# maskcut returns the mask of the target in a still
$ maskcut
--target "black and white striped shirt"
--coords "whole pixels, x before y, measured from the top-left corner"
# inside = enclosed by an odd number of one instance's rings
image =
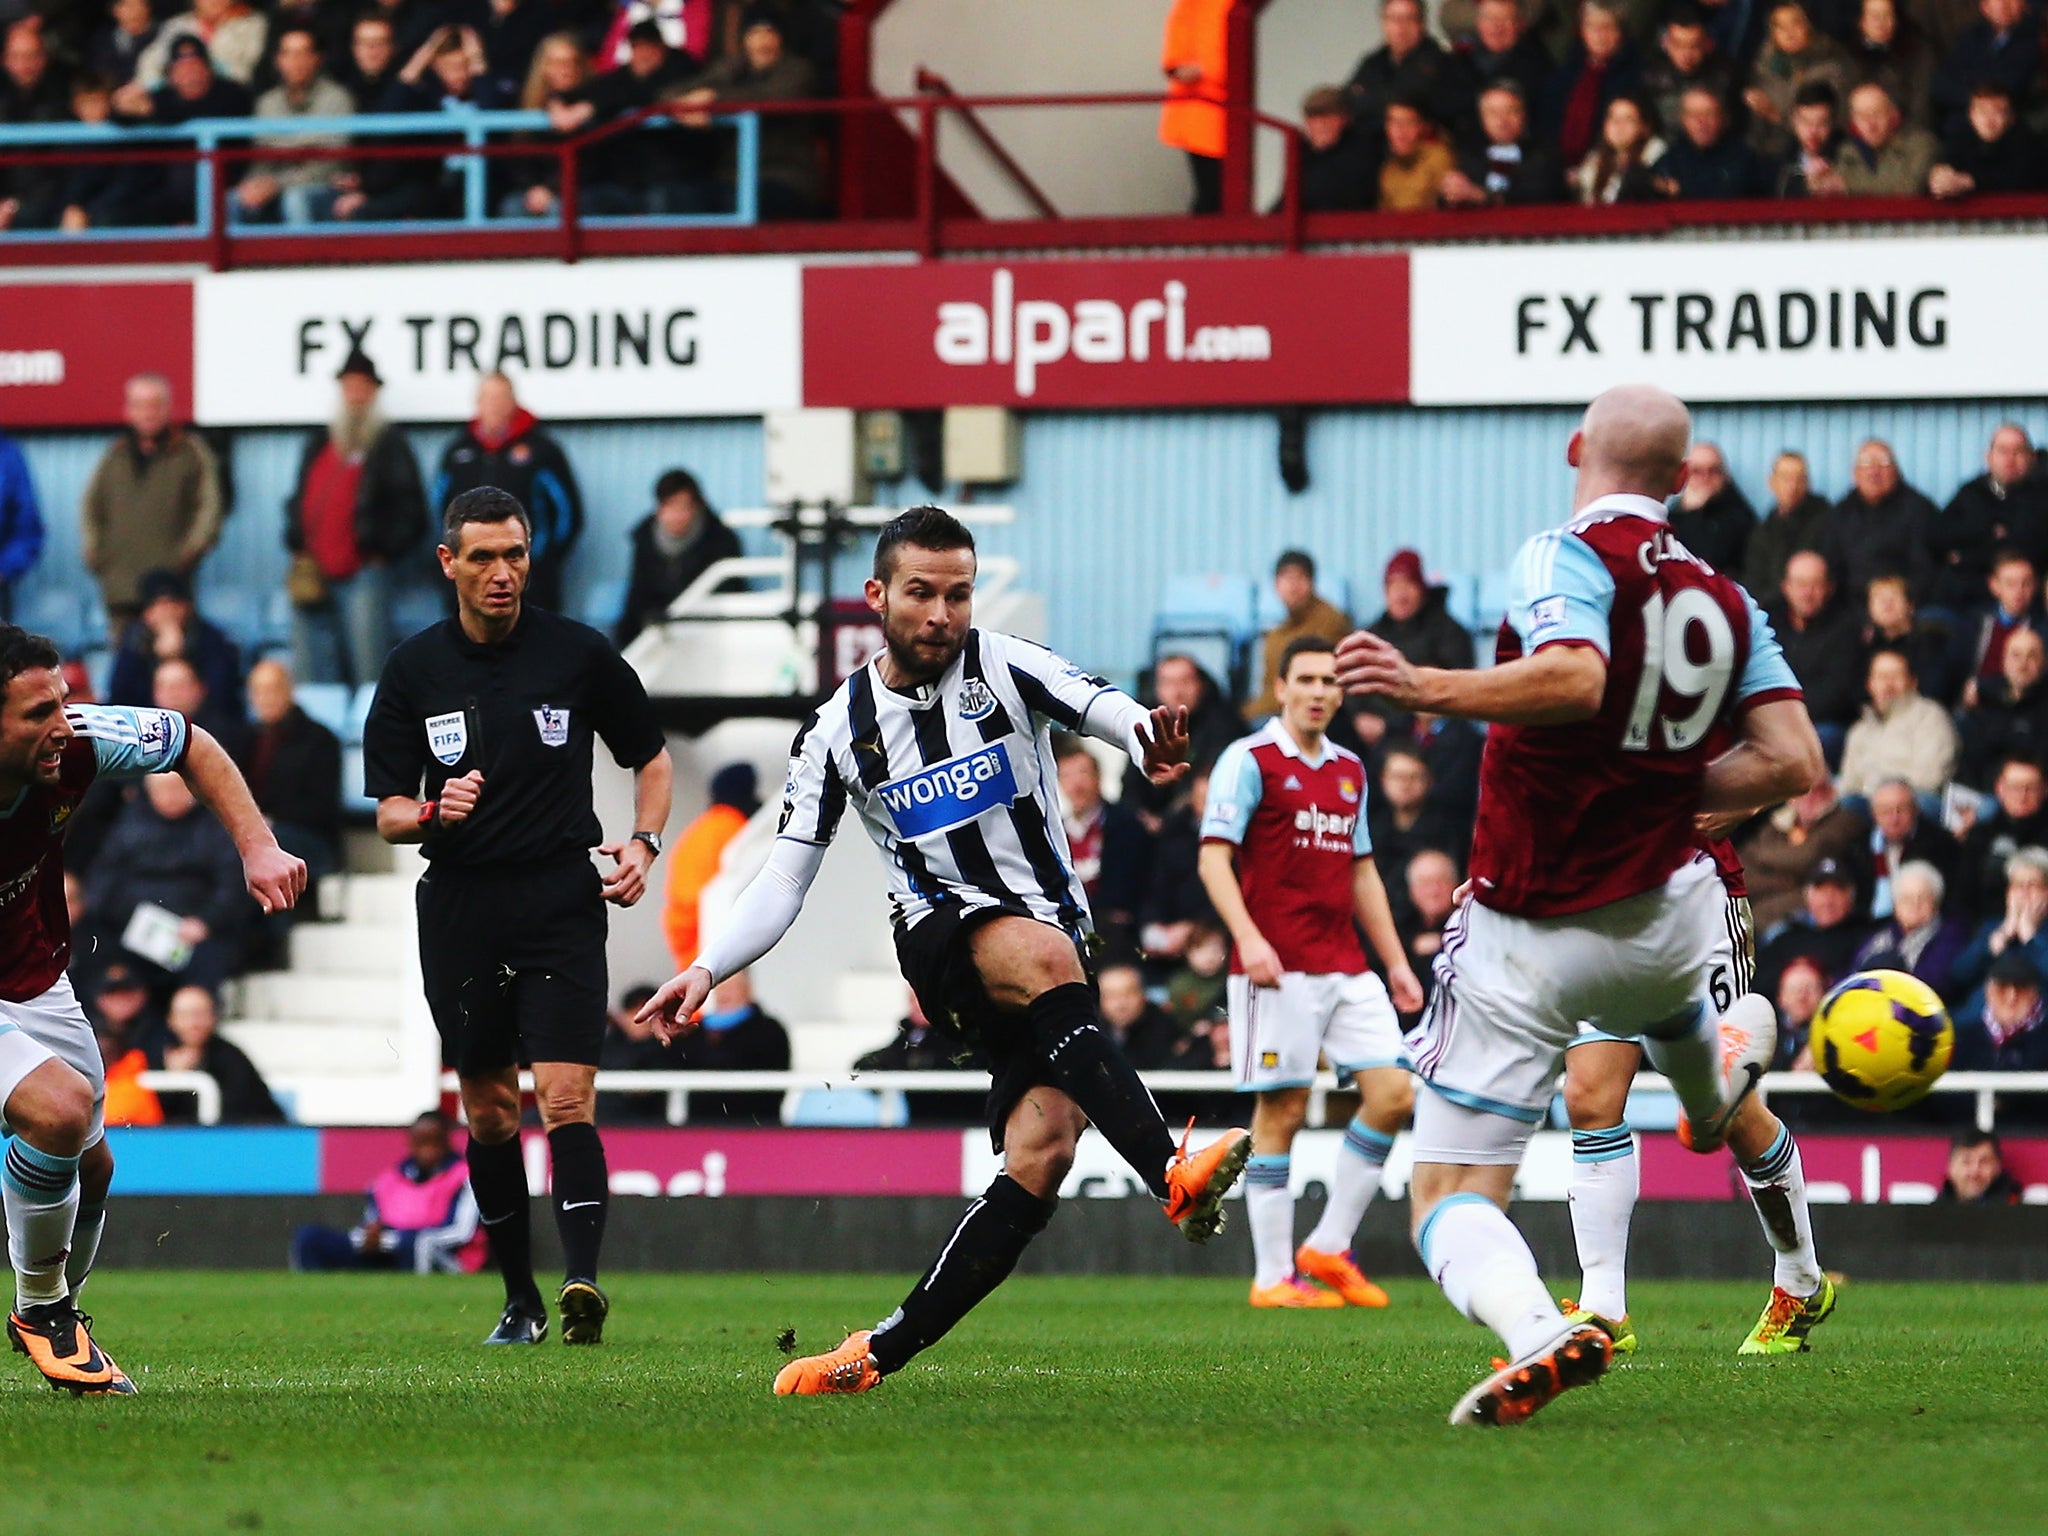
[[[1134,728],[1149,717],[1138,702],[1033,642],[973,628],[959,656],[938,680],[905,694],[883,684],[876,660],[860,669],[806,722],[793,743],[779,830],[781,837],[821,846],[830,842],[850,802],[886,859],[894,921],[910,926],[944,905],[1006,908],[1046,921],[1078,936],[1093,925],[1058,811],[1050,735],[1053,727],[1094,736],[1131,751]]]

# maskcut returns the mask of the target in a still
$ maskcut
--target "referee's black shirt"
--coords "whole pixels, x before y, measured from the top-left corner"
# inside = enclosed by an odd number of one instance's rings
[[[481,769],[484,781],[475,811],[456,827],[429,831],[423,851],[441,869],[529,865],[590,849],[604,840],[592,801],[593,741],[601,735],[618,765],[636,771],[664,750],[665,741],[639,677],[599,631],[546,610],[527,606],[507,639],[482,645],[466,637],[457,619],[444,619],[400,644],[387,659],[364,730],[365,791],[373,801],[400,795],[436,800],[445,781]]]

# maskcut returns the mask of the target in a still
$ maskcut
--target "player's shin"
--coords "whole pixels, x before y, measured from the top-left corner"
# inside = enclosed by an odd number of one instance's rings
[[[1447,1298],[1466,1317],[1490,1328],[1503,1339],[1509,1358],[1520,1358],[1559,1337],[1566,1330],[1565,1320],[1539,1276],[1532,1252],[1504,1212],[1487,1195],[1461,1190],[1437,1201],[1416,1231],[1416,1246],[1426,1268]]]
[[[1280,1284],[1294,1272],[1294,1199],[1289,1187],[1291,1158],[1287,1153],[1251,1155],[1243,1175],[1247,1217],[1252,1236],[1255,1269],[1254,1286],[1263,1289]]]
[[[1801,1158],[1796,1141],[1777,1118],[1758,1105],[1753,1112],[1746,1111],[1738,1130],[1750,1133],[1747,1145],[1742,1136],[1731,1133],[1730,1144],[1737,1157],[1767,1239],[1776,1254],[1774,1285],[1795,1296],[1812,1296],[1822,1285],[1823,1275],[1817,1259]],[[1772,1125],[1777,1129],[1760,1156],[1746,1156]]]
[[[87,1204],[81,1200],[74,1225],[69,1256],[66,1262],[66,1277],[69,1290],[75,1296],[84,1285],[92,1270],[105,1229],[107,1209],[104,1199]]]
[[[1342,1253],[1350,1249],[1365,1212],[1380,1187],[1395,1135],[1372,1127],[1360,1115],[1349,1123],[1339,1152],[1329,1197],[1317,1223],[1304,1245],[1319,1252]]]
[[[1085,983],[1073,982],[1051,988],[1034,999],[1027,1010],[1034,1037],[1058,1087],[1066,1093],[1161,1201],[1168,1199],[1167,1167],[1174,1155],[1174,1143],[1154,1100],[1124,1055],[1112,1032],[1103,1026],[1094,994]]]
[[[1607,1130],[1573,1130],[1574,1165],[1569,1204],[1575,1243],[1582,1270],[1582,1283],[1578,1298],[1580,1307],[1602,1318],[1618,1321],[1627,1316],[1626,1269],[1630,1221],[1639,1193],[1639,1163],[1631,1130],[1625,1121]]]
[[[508,1302],[525,1301],[538,1310],[542,1304],[532,1269],[530,1200],[520,1140],[516,1133],[502,1142],[486,1143],[472,1133],[466,1151],[472,1192],[477,1202],[480,1220],[486,1231],[490,1251],[504,1281]]]
[[[78,1158],[44,1152],[17,1135],[9,1142],[0,1178],[11,1260],[16,1279],[17,1311],[61,1301],[67,1294],[66,1262],[79,1207]]]
[[[553,1170],[552,1201],[565,1259],[565,1273],[569,1278],[595,1281],[608,1207],[608,1173],[604,1149],[596,1126],[589,1122],[572,1122],[557,1126],[548,1133]]]
[[[1655,1032],[1646,1029],[1640,1037],[1650,1063],[1667,1078],[1691,1124],[1697,1127],[1718,1121],[1727,1108],[1727,1084],[1719,1027],[1711,1011],[1702,1004],[1689,1020],[1682,1018],[1663,1025]]]
[[[1039,1198],[1006,1174],[1000,1174],[966,1212],[934,1262],[891,1316],[874,1327],[869,1342],[872,1360],[882,1375],[890,1374],[939,1340],[1008,1276],[1027,1245],[1044,1229],[1057,1207],[1057,1199]]]

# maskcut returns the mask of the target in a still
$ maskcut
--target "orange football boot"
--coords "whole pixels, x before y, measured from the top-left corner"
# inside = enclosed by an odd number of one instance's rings
[[[794,1360],[780,1369],[772,1387],[776,1395],[815,1395],[835,1393],[862,1393],[873,1389],[881,1381],[881,1374],[873,1362],[869,1347],[870,1329],[851,1333],[838,1348],[828,1353]]]

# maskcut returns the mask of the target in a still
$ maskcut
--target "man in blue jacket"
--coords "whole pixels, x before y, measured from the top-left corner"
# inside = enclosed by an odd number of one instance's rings
[[[0,621],[11,619],[13,585],[33,567],[43,549],[44,529],[34,488],[21,447],[10,437],[0,432]]]

